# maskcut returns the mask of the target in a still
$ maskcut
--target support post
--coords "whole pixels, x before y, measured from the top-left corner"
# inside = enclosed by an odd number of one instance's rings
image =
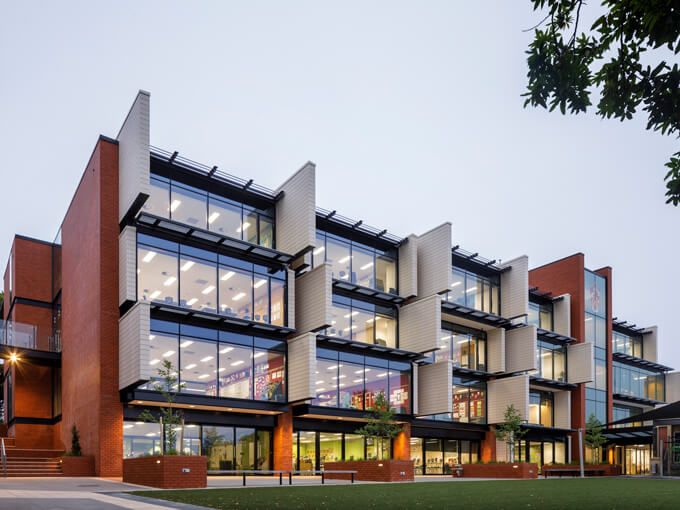
[[[243,476],[243,485],[245,488],[246,484],[246,474],[244,471]]]
[[[279,481],[280,483],[278,484],[282,485],[282,477],[283,473],[281,472],[279,472]]]
[[[584,455],[583,446],[583,429],[579,427],[578,431],[579,443],[579,447],[580,469],[580,477],[584,479],[584,464],[583,453]]]
[[[323,471],[321,472],[322,484],[325,484],[325,472]]]
[[[663,439],[659,439],[659,454],[660,464],[659,462],[660,468],[660,476],[663,477],[664,475],[664,465],[663,444]]]

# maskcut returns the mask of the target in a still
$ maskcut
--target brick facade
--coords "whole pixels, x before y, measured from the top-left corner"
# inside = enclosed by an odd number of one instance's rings
[[[521,463],[499,463],[477,464],[463,464],[462,478],[484,478],[533,479],[538,477],[538,465],[534,463]],[[457,476],[454,472],[453,477]]]
[[[207,466],[206,457],[200,456],[192,456],[179,455],[175,456],[151,456],[125,459],[122,463],[122,472],[123,482],[167,489],[196,488],[205,488],[207,484]]]
[[[367,460],[363,461],[326,462],[324,465],[324,471],[342,470],[356,471],[355,480],[360,481],[395,482],[414,481],[414,472],[413,461],[409,460]],[[329,479],[335,479],[350,480],[352,474],[335,474],[329,473],[324,476]]]
[[[277,418],[277,425],[274,430],[273,435],[273,448],[274,470],[293,470],[293,458],[292,454],[293,440],[293,417],[292,410],[287,413],[280,414]]]

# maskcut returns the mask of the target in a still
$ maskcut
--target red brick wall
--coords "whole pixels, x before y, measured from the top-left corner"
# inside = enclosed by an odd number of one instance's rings
[[[402,429],[393,442],[393,458],[397,460],[404,460],[409,461],[411,460],[410,451],[411,427],[409,423],[402,425]]]
[[[491,463],[487,464],[464,464],[462,478],[514,478],[529,479],[538,477],[538,466],[534,463]],[[454,473],[454,477],[457,475]]]
[[[94,456],[82,456],[78,457],[70,456],[60,458],[62,472],[64,476],[74,477],[81,477],[94,476]]]
[[[292,450],[293,440],[293,422],[292,409],[288,413],[280,414],[277,418],[277,425],[274,429],[273,434],[273,444],[274,470],[293,470],[293,464]]]
[[[570,294],[571,320],[571,336],[581,342],[585,342],[585,320],[584,275],[585,267],[583,253],[578,253],[529,271],[529,287],[538,287],[540,292],[551,292],[555,297],[566,293]],[[571,424],[574,429],[585,427],[585,384],[579,384],[571,393]],[[577,433],[572,433],[572,443],[571,454],[573,459],[579,459],[578,442]]]
[[[202,456],[183,456],[152,456],[126,459],[122,462],[123,466],[123,482],[168,489],[183,488],[204,488],[207,484],[207,458]],[[184,468],[190,469],[189,473],[181,472]]]
[[[485,431],[485,437],[480,446],[480,459],[485,462],[489,462],[496,459],[496,439],[495,434],[493,430]]]
[[[607,299],[606,312],[607,318],[606,322],[607,342],[606,362],[607,364],[607,422],[613,421],[613,395],[612,342],[612,267],[604,267],[594,272],[606,278]]]
[[[15,390],[14,409],[14,416],[22,417],[41,418],[52,418],[52,371],[51,367],[47,367],[27,364],[20,362],[13,367],[13,386]]]
[[[324,471],[343,470],[357,471],[354,480],[368,481],[389,482],[410,481],[414,481],[414,472],[413,461],[409,460],[367,460],[363,461],[327,462],[324,465]],[[350,480],[351,474],[333,474],[329,473],[324,476],[329,479],[339,479]]]
[[[81,434],[81,443],[84,453],[95,457],[95,471],[100,476],[122,476],[122,410],[118,390],[118,231],[118,145],[100,138],[84,173],[62,225],[62,334],[63,338],[62,369],[62,440],[69,445],[71,425],[75,423]]]
[[[15,237],[13,246],[14,260],[14,283],[13,296],[52,303],[52,245],[17,237]]]

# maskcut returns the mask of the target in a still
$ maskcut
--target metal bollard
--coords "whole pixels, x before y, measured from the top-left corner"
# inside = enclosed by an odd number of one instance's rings
[[[321,472],[322,484],[326,483],[325,482],[325,472],[323,471]]]
[[[355,473],[353,471],[351,474],[351,482],[353,485],[354,481],[354,477]]]
[[[289,485],[292,485],[292,472],[290,472],[288,473],[289,477]]]
[[[243,476],[243,486],[246,486],[246,474],[244,471]]]
[[[279,475],[279,480],[281,486],[282,484],[282,474],[284,473],[280,472]]]

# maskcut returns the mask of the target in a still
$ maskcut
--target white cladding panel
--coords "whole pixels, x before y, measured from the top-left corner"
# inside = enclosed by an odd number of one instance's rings
[[[528,325],[526,326],[506,331],[505,336],[506,358],[505,367],[505,371],[510,373],[533,370],[537,369],[536,357],[537,345],[537,329],[535,325]]]
[[[452,412],[452,386],[453,382],[452,375],[452,365],[450,361],[443,361],[427,365],[423,365],[418,368],[418,414],[421,416]]]
[[[440,348],[441,328],[441,296],[433,295],[426,298],[401,307],[399,311],[399,349],[415,352],[428,352]]]
[[[324,263],[297,277],[295,281],[295,310],[296,316],[295,323],[299,332],[317,331],[330,326],[331,321],[332,289],[331,267],[329,263]]]
[[[567,429],[571,428],[571,391],[554,391],[554,427],[558,428]]]
[[[571,336],[571,315],[570,294],[565,294],[560,296],[555,300],[553,302],[553,312],[554,332],[566,336]]]
[[[501,328],[494,328],[487,331],[487,371],[491,373],[500,373],[505,372],[505,329]]]
[[[501,267],[510,269],[503,272],[500,277],[500,315],[509,318],[513,318],[528,314],[528,294],[529,290],[528,277],[528,256],[521,256],[501,264]]]
[[[288,398],[290,402],[297,402],[314,398],[315,396],[316,372],[316,335],[312,333],[306,333],[288,341]]]
[[[529,377],[526,373],[521,375],[489,381],[487,384],[487,391],[488,399],[487,403],[488,419],[488,424],[496,424],[504,422],[504,415],[507,408],[512,404],[520,415],[523,420],[528,420],[529,392]]]
[[[137,301],[136,276],[136,228],[132,226],[126,226],[119,236],[119,247],[118,251],[119,261],[119,306],[128,301]]]
[[[452,277],[451,271],[452,261],[452,244],[451,223],[447,222],[419,236],[417,240],[417,276],[418,298],[423,298],[449,290]]]
[[[569,383],[584,383],[593,381],[594,370],[593,361],[594,349],[592,343],[578,343],[567,346],[567,367],[568,375],[567,379]]]
[[[644,359],[652,362],[657,363],[658,357],[657,348],[658,350],[658,330],[657,326],[651,326],[651,327],[644,329],[642,338],[643,342],[642,354]]]
[[[417,237],[414,235],[410,235],[405,243],[400,246],[398,250],[399,262],[398,260],[399,295],[406,297],[412,297],[418,294],[417,280],[417,274],[418,270],[417,261]]]
[[[665,378],[665,401],[669,403],[680,401],[680,372],[676,372],[666,373]]]
[[[149,362],[150,348],[149,344],[150,326],[150,304],[146,302],[138,302],[119,319],[119,391],[133,384],[148,381],[151,377],[151,369]]]
[[[287,318],[288,319],[287,326],[292,329],[295,329],[295,271],[288,269],[287,274]]]
[[[276,246],[278,250],[293,255],[297,255],[313,247],[315,242],[316,222],[315,173],[315,165],[309,161],[276,190],[284,192],[283,197],[276,202]]]
[[[122,126],[117,138],[119,145],[118,149],[119,165],[119,221],[121,221],[133,205],[141,206],[150,193],[150,93],[140,90]]]

